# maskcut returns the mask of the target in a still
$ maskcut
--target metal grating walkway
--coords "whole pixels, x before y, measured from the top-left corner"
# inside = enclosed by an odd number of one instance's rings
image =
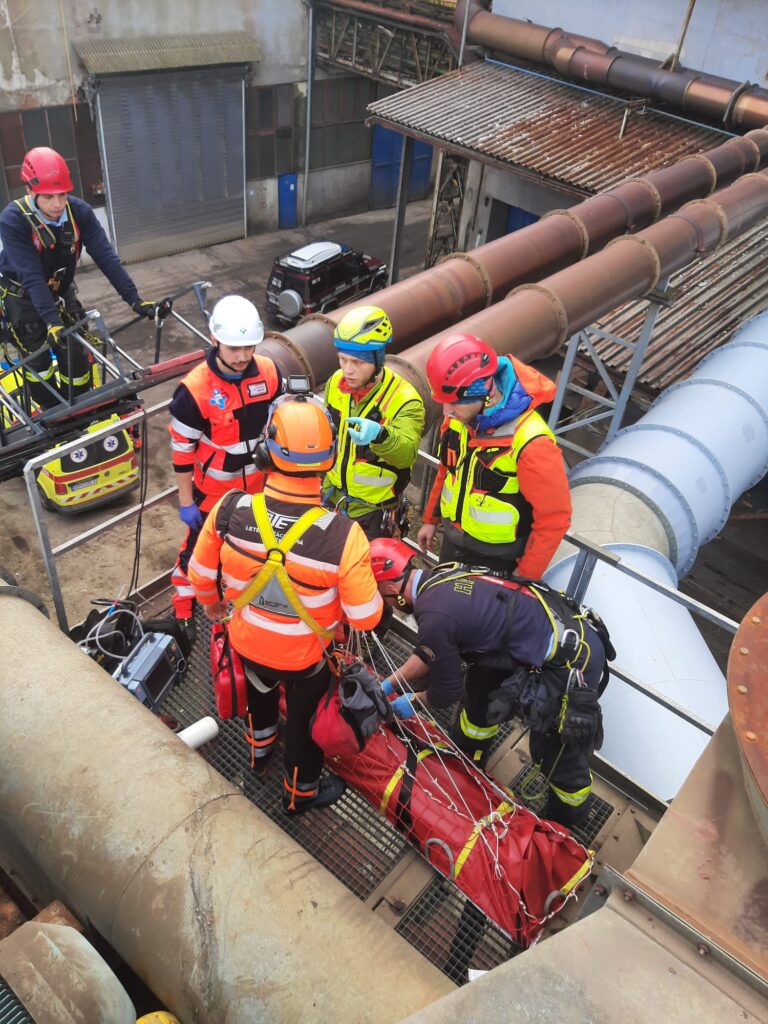
[[[520,952],[520,948],[492,923],[452,885],[441,877],[436,877],[406,913],[395,930],[459,986],[467,982],[467,969],[489,970]]]
[[[282,812],[281,740],[265,776],[251,774],[241,721],[220,722],[220,736],[199,751],[208,762],[363,901],[368,898],[412,847],[391,824],[350,788],[336,805],[323,811],[290,818]],[[487,971],[518,953],[520,948],[468,901],[459,890],[435,872],[434,878],[403,916],[395,930],[458,985],[466,983],[468,967]],[[177,720],[182,728],[207,715],[216,716],[209,671],[210,625],[199,608],[196,612],[197,637],[185,677],[167,698],[161,711]],[[533,810],[543,794],[543,779],[527,764],[512,781],[511,788],[517,793],[521,788]],[[594,838],[614,808],[597,797],[588,821],[573,834],[586,845]],[[413,650],[404,639],[390,631],[384,638],[385,647],[395,663],[401,663]],[[455,707],[440,711],[434,716],[444,728],[449,728],[455,714]],[[515,728],[510,722],[501,728],[494,749],[504,742]],[[388,672],[378,651],[372,659],[379,671]]]
[[[349,789],[338,803],[321,812],[289,817],[282,812],[282,740],[278,742],[265,777],[252,774],[241,721],[220,722],[220,736],[199,751],[218,772],[239,789],[257,806],[362,900],[366,899],[381,882],[410,847],[403,837],[359,795]],[[195,616],[198,634],[184,680],[170,693],[161,710],[176,719],[182,728],[207,715],[216,716],[209,671],[210,625],[198,609]]]
[[[0,1024],[33,1024],[33,1019],[27,1012],[22,1004],[1,976],[0,979]]]
[[[535,813],[542,807],[547,795],[544,779],[536,764],[529,762],[512,779],[509,786],[517,799]],[[614,807],[593,793],[594,799],[587,818],[582,824],[570,828],[570,831],[576,839],[588,848],[614,811]]]

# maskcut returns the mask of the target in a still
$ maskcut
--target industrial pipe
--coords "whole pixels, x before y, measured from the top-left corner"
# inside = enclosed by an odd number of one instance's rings
[[[536,223],[467,253],[454,253],[430,269],[376,293],[373,301],[387,312],[393,324],[394,335],[391,351],[395,353],[493,304],[520,285],[540,280],[604,248],[616,236],[646,228],[690,199],[702,197],[763,166],[768,157],[768,130],[756,130],[741,138],[732,138],[715,148],[616,187],[564,211],[552,211]],[[332,337],[335,324],[359,301],[326,314],[313,314],[285,333],[268,332],[259,352],[275,359],[286,373],[308,374],[318,387],[338,368]],[[416,376],[414,383],[423,392],[423,385]]]
[[[513,352],[519,359],[532,360],[554,353],[568,337],[624,302],[646,295],[664,278],[744,232],[768,216],[768,174],[761,172],[742,176],[734,184],[706,198],[690,202],[678,212],[640,232],[615,239],[602,251],[535,284],[525,284],[515,289],[508,298],[417,344],[402,355],[415,372],[424,371],[429,354],[436,343],[458,329],[480,336],[500,353]]]
[[[460,31],[465,15],[465,4],[470,3],[468,37],[469,43],[552,67],[559,73],[578,82],[598,85],[665,102],[675,107],[691,118],[717,122],[743,130],[762,127],[768,123],[768,90],[750,84],[733,81],[691,70],[663,70],[647,60],[623,52],[600,41],[523,21],[490,13],[479,0],[458,0],[453,24]]]
[[[81,921],[89,921],[169,1009],[188,1024],[252,1024],[257,1021],[323,1020],[350,1023],[395,1021],[453,989],[452,984],[252,804],[27,602],[12,596],[0,602],[0,625],[9,642],[0,665],[0,861],[12,864],[31,891],[46,901],[58,895]]]
[[[768,313],[763,313],[738,330],[732,341],[704,358],[687,380],[666,390],[637,424],[623,429],[595,456],[579,464],[571,473],[573,532],[616,553],[624,563],[673,588],[694,563],[700,546],[721,531],[737,498],[763,477],[768,467]],[[595,569],[585,600],[605,612],[622,668],[714,727],[727,712],[725,680],[688,612],[640,584],[600,563]],[[707,734],[673,715],[619,679],[614,679],[602,699],[606,737],[601,756],[666,800],[673,797],[707,743]],[[567,585],[576,556],[571,545],[562,544],[546,574],[547,581],[562,589]]]
[[[65,925],[32,920],[25,923],[0,942],[0,977],[10,988],[30,1015],[17,1016],[7,1002],[0,986],[0,1021],[10,1024],[32,1021],[48,1024],[136,1024],[136,1011],[127,993],[102,957],[75,928]]]

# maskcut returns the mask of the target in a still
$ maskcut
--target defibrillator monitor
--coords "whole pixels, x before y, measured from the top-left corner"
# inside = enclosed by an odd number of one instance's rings
[[[158,708],[187,665],[176,640],[171,635],[160,633],[147,633],[139,641],[117,670],[113,673],[114,678],[146,706],[154,711]]]
[[[285,389],[286,393],[295,396],[306,396],[312,393],[310,378],[306,375],[295,375],[288,375],[285,380]]]

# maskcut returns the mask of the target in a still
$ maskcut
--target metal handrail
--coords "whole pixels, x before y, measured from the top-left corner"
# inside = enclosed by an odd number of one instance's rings
[[[739,627],[738,623],[695,599],[623,562],[619,555],[576,534],[566,533],[563,539],[579,550],[565,592],[576,601],[582,602],[597,562],[601,562],[658,593],[730,633],[734,635]],[[710,737],[714,734],[715,726],[689,711],[654,688],[643,683],[614,663],[610,668],[611,674]],[[438,459],[420,448],[418,455],[428,466],[438,466]],[[424,557],[424,553],[411,541],[406,539],[406,543]],[[430,553],[426,558],[435,563],[439,560]]]
[[[145,509],[167,500],[177,492],[175,487],[165,489],[56,547],[52,547],[42,513],[42,507],[36,483],[36,470],[52,458],[52,452],[46,452],[29,460],[23,470],[34,522],[44,561],[59,626],[65,633],[69,629],[63,594],[55,565],[55,558],[93,540],[117,525],[137,515]],[[581,603],[597,562],[601,562],[647,587],[732,634],[738,630],[738,623],[696,600],[624,563],[617,554],[577,535],[568,533],[564,538],[578,550],[577,558],[566,588],[568,595]],[[611,674],[710,737],[714,732],[714,726],[634,677],[617,665],[612,665]],[[114,432],[114,424],[55,448],[57,457]],[[122,427],[152,417],[169,408],[170,399],[134,414],[120,421]],[[420,449],[417,456],[429,467],[438,466],[438,460],[431,454]],[[420,551],[416,544],[406,538],[405,542],[416,551]],[[427,559],[435,564],[439,560],[429,552]]]

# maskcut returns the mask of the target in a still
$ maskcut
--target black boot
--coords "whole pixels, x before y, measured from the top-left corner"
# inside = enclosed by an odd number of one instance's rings
[[[582,804],[574,806],[561,801],[551,790],[540,817],[557,822],[568,828],[576,827],[583,823],[589,815],[595,800],[594,795],[590,794]]]
[[[287,796],[283,796],[283,810],[287,813],[293,815],[304,813],[305,811],[329,806],[339,800],[346,790],[346,782],[334,774],[330,774],[321,778],[318,787],[317,793],[313,798],[296,800],[294,808],[290,808],[290,801]]]

